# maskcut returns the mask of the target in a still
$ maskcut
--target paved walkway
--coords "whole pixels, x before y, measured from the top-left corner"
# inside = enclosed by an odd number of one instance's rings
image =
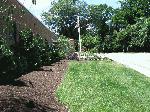
[[[103,54],[98,54],[98,56],[107,57],[108,57],[108,58],[120,63],[125,65],[126,66],[131,68],[147,76],[148,77],[150,77],[150,53],[110,53],[106,54],[107,53]]]

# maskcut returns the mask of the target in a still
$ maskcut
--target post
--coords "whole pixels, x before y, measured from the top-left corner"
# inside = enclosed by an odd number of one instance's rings
[[[77,17],[77,24],[79,36],[79,57],[80,59],[81,47],[81,43],[80,30],[80,19],[78,15]]]

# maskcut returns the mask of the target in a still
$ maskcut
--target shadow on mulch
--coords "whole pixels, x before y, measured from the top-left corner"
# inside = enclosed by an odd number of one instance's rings
[[[41,67],[39,68],[38,68],[34,70],[30,70],[25,72],[21,74],[17,74],[17,75],[12,73],[10,74],[0,75],[0,86],[5,85],[3,86],[9,85],[22,87],[23,86],[27,86],[23,81],[19,80],[16,80],[23,75],[25,75],[34,71],[42,71],[49,72],[53,72],[53,70],[51,69],[46,69],[42,67]],[[57,64],[61,63],[62,64],[60,60],[57,60],[57,62],[54,62],[50,65],[44,65],[49,67],[50,66],[55,66]],[[6,77],[7,76],[9,77]],[[12,77],[13,76],[15,77]]]
[[[6,99],[0,100],[0,108],[1,112],[56,112],[57,110],[53,108],[45,107],[47,106],[40,105],[35,102],[31,100],[19,98],[10,98]]]
[[[40,68],[35,71],[45,71],[52,72],[52,69],[47,70],[43,68]],[[51,64],[51,66],[52,66],[52,65]],[[53,66],[54,66],[54,65],[53,64]]]
[[[39,69],[33,71],[22,75],[21,77],[13,79],[14,80],[9,81],[5,81],[1,79],[0,80],[0,112],[68,112],[68,111],[67,107],[57,101],[57,99],[55,96],[55,92],[63,77],[63,76],[68,64],[67,65],[67,60],[61,60],[61,61],[54,63],[49,66],[44,66]]]

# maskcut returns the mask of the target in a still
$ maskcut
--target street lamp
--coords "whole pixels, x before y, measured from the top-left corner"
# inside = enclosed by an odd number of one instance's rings
[[[77,25],[79,36],[79,53],[81,53],[81,42],[80,29],[80,16],[77,15]]]
[[[78,37],[79,41],[78,43],[79,47],[79,52],[78,50],[79,54],[79,61],[81,57],[81,42],[80,29],[80,16],[79,15],[75,15],[73,16],[77,16],[77,23],[75,27],[76,28],[78,29],[78,35],[79,33]]]
[[[77,16],[77,23],[76,25],[75,28],[78,28],[78,34],[79,34],[79,43],[78,44],[79,44],[79,59],[80,59],[80,54],[81,54],[80,17],[79,15],[74,15],[74,16]],[[66,4],[67,3],[67,8],[68,8],[69,1],[67,0]],[[75,3],[77,0],[73,0],[73,3]],[[67,11],[69,11],[67,10]],[[68,12],[67,12],[68,13]]]

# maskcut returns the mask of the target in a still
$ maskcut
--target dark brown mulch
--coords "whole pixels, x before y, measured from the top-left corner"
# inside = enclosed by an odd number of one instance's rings
[[[0,112],[67,112],[67,107],[66,107],[58,102],[56,97],[55,95],[55,91],[57,88],[59,84],[60,84],[68,65],[67,60],[62,60],[62,61],[55,63],[50,66],[45,66],[40,69],[41,70],[31,72],[22,76],[23,77],[18,78],[15,83],[7,85],[0,85]]]

